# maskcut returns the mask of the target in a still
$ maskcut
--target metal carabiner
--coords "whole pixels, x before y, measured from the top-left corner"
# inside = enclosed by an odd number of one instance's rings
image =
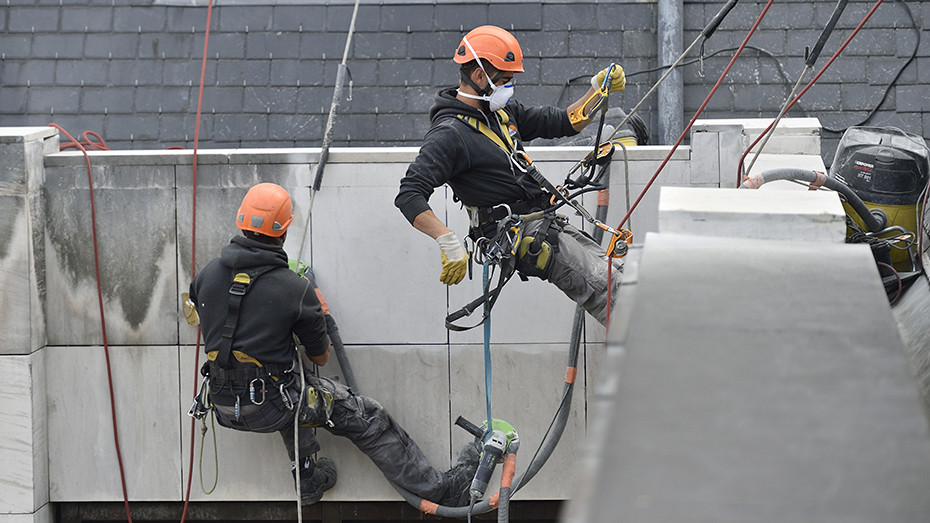
[[[256,378],[250,381],[249,388],[249,393],[250,401],[255,405],[262,405],[265,401],[266,397],[266,393],[265,382],[263,378]],[[261,401],[256,402],[256,395],[255,382],[261,382],[261,387],[259,390],[261,393]]]
[[[279,391],[281,395],[282,400],[287,410],[293,410],[294,406],[292,401],[286,389],[285,384],[279,384]]]

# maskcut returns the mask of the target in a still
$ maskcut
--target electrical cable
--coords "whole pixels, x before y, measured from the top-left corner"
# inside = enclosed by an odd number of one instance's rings
[[[55,128],[64,135],[80,150],[84,157],[88,176],[88,186],[90,199],[91,227],[95,274],[102,337],[106,366],[112,428],[125,510],[128,522],[132,523],[125,474],[120,447],[115,404],[115,396],[112,376],[112,372],[104,308],[102,287],[100,275],[100,265],[96,219],[94,187],[91,165],[87,149],[59,125],[53,123],[49,125]]]
[[[622,228],[669,161],[695,122],[720,86],[751,37],[755,32],[774,0],[768,0],[762,12],[753,25],[734,55],[731,59],[721,75],[697,111],[686,126],[664,160],[654,174],[650,179],[641,193],[632,206],[627,212],[616,229]]]
[[[889,300],[889,305],[894,305],[899,298],[902,294],[903,290],[903,284],[900,275],[896,269],[892,266],[886,263],[882,262],[876,262],[879,266],[887,268],[896,277],[897,289],[896,296],[895,294],[894,298]]]

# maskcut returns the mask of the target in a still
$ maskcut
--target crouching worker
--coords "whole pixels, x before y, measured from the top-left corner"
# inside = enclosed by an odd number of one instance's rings
[[[468,502],[468,488],[477,468],[478,448],[470,443],[460,453],[456,466],[444,473],[437,471],[410,437],[375,399],[356,394],[339,382],[311,375],[298,358],[297,342],[311,362],[321,366],[328,362],[330,343],[321,304],[308,280],[289,269],[283,245],[293,217],[291,200],[286,190],[276,184],[262,183],[250,188],[236,215],[236,224],[244,236],[237,236],[196,275],[190,287],[190,299],[200,319],[207,361],[201,371],[207,378],[193,410],[201,417],[211,405],[221,426],[251,432],[280,432],[292,463],[292,475],[299,466],[301,503],[305,505],[316,503],[337,481],[335,462],[328,458],[310,459],[321,449],[312,427],[320,427],[336,435],[346,437],[365,453],[389,480],[423,498],[447,506],[460,506]],[[297,430],[299,464],[295,457],[293,430]]]

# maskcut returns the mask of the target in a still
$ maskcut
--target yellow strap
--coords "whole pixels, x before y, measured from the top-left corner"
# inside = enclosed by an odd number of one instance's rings
[[[509,122],[509,118],[507,114],[503,109],[497,112],[501,133],[507,140],[506,144],[501,140],[500,136],[495,133],[483,122],[474,117],[458,114],[457,117],[486,136],[509,155],[514,150],[515,145],[510,136],[507,126]]]
[[[233,355],[239,362],[246,363],[252,363],[259,367],[264,367],[259,361],[252,357],[238,350],[232,351]],[[219,350],[215,350],[207,352],[207,358],[211,361],[215,361],[218,355]]]

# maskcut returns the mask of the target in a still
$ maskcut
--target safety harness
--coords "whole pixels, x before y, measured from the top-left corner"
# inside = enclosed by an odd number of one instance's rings
[[[200,390],[188,414],[201,420],[212,407],[224,414],[229,424],[242,422],[242,426],[253,432],[270,432],[278,430],[289,422],[289,416],[282,416],[276,422],[263,424],[248,420],[268,400],[281,411],[292,411],[301,400],[302,380],[299,374],[294,372],[301,364],[295,359],[289,364],[264,364],[244,352],[231,349],[238,324],[242,300],[256,280],[263,275],[280,267],[267,266],[236,273],[229,291],[227,314],[221,334],[222,338],[218,349],[207,352],[207,360],[200,369],[203,379]],[[333,393],[317,378],[309,377],[305,380],[310,383],[305,395],[307,405],[300,405],[299,423],[305,426],[318,426],[329,424],[333,406]],[[241,398],[247,391],[250,404],[242,405]],[[255,419],[264,421],[265,417],[258,414]],[[227,425],[221,416],[220,425]],[[242,428],[232,424],[232,428]]]
[[[455,114],[456,119],[493,142],[508,156],[517,183],[522,187],[527,182],[535,183],[544,191],[543,195],[492,207],[479,207],[465,206],[470,220],[469,237],[471,241],[469,263],[470,273],[472,260],[499,268],[498,282],[492,290],[486,277],[483,294],[446,317],[446,327],[451,330],[460,331],[468,330],[486,322],[501,290],[516,271],[524,281],[531,276],[547,279],[550,273],[553,255],[558,252],[558,234],[567,222],[566,217],[555,214],[553,205],[558,191],[533,165],[517,139],[517,129],[504,109],[495,112],[495,130],[489,124],[474,116]],[[471,314],[479,305],[484,305],[484,315],[478,323],[465,327],[454,323]],[[535,236],[523,236],[523,230],[528,222],[542,220]]]

